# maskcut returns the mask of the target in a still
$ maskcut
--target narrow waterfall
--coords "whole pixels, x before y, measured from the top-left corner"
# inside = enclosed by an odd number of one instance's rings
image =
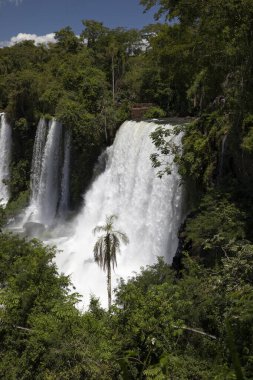
[[[1,113],[0,116],[0,205],[5,206],[8,202],[10,196],[9,191],[8,184],[5,182],[8,181],[10,177],[10,170],[11,148],[12,141],[11,136],[11,128],[7,121],[4,113]]]
[[[224,162],[224,157],[226,148],[226,144],[228,136],[229,135],[225,134],[222,139],[221,151],[221,155],[219,169],[219,179],[222,175]]]
[[[47,125],[45,119],[41,118],[39,122],[36,133],[34,145],[33,154],[31,174],[31,183],[32,203],[36,201],[39,191],[40,182],[44,149],[46,141],[47,131]]]
[[[107,149],[107,162],[105,171],[96,177],[90,189],[84,197],[84,205],[80,214],[74,222],[72,237],[57,244],[64,251],[57,255],[56,260],[59,269],[67,274],[71,274],[72,280],[78,291],[85,296],[84,304],[88,304],[91,292],[101,298],[102,304],[106,306],[106,276],[94,262],[93,255],[93,247],[96,240],[92,233],[93,228],[98,225],[104,224],[106,216],[114,214],[118,216],[115,227],[125,232],[130,240],[129,246],[122,247],[121,253],[118,257],[118,265],[113,274],[113,286],[120,277],[126,278],[141,267],[155,262],[157,256],[164,256],[167,262],[171,262],[178,244],[177,234],[181,221],[182,188],[180,184],[180,178],[176,167],[173,161],[173,156],[169,157],[172,167],[172,174],[159,179],[150,161],[150,155],[156,151],[150,137],[151,132],[158,126],[154,123],[128,121],[123,124],[117,134],[114,144]],[[174,135],[170,137],[176,145],[181,143],[181,135]],[[172,128],[169,124],[166,128]]]
[[[34,222],[44,224],[45,226],[49,226],[53,223],[56,216],[58,207],[60,190],[61,169],[62,153],[62,125],[55,118],[50,122],[48,128],[45,120],[41,119],[38,125],[34,144],[33,157],[31,173],[31,199],[29,207],[25,210],[24,217],[21,224],[24,225],[28,222]]]
[[[71,136],[69,130],[65,131],[64,142],[64,160],[62,169],[61,190],[61,195],[60,200],[59,209],[58,213],[60,217],[64,217],[66,214],[69,208],[69,186],[70,164],[70,158],[71,140]]]
[[[60,170],[61,150],[62,126],[55,118],[50,122],[49,129],[42,162],[41,173],[37,201],[38,221],[46,225],[50,225],[54,219],[56,215],[57,207],[59,196],[59,174]]]

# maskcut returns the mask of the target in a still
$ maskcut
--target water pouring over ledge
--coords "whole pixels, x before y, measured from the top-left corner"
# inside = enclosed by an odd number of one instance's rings
[[[24,212],[21,220],[20,227],[31,228],[36,230],[37,228],[43,232],[47,228],[51,228],[52,225],[56,223],[57,216],[61,215],[62,220],[68,211],[69,185],[69,176],[70,154],[71,137],[67,128],[64,132],[62,125],[56,119],[52,119],[49,124],[42,118],[39,122],[36,133],[33,152],[33,156],[31,172],[31,195],[30,204]]]
[[[6,182],[10,179],[10,171],[11,149],[12,142],[11,135],[11,128],[7,121],[4,113],[0,113],[0,206],[6,206],[10,197],[8,185]]]
[[[149,135],[156,129],[157,124],[150,122],[138,122],[128,121],[123,124],[117,134],[114,144],[107,149],[107,161],[105,171],[96,178],[91,187],[84,197],[83,209],[72,224],[73,235],[65,240],[55,240],[57,247],[63,251],[57,254],[56,260],[59,270],[66,274],[70,274],[77,291],[84,295],[84,305],[88,306],[90,293],[100,297],[103,307],[107,302],[105,275],[94,262],[93,255],[93,247],[96,240],[92,233],[93,228],[98,225],[104,224],[105,217],[113,214],[119,216],[115,227],[126,233],[130,241],[129,245],[121,248],[121,253],[118,257],[118,265],[112,276],[114,287],[120,277],[126,278],[145,265],[154,263],[157,256],[164,256],[167,262],[171,262],[176,251],[178,242],[177,234],[182,218],[182,189],[177,168],[173,161],[173,156],[168,158],[172,165],[172,172],[170,176],[165,176],[160,180],[156,175],[156,170],[151,166],[150,155],[156,151]],[[176,144],[181,145],[181,135],[172,135],[168,137]],[[173,128],[168,124],[166,128]]]

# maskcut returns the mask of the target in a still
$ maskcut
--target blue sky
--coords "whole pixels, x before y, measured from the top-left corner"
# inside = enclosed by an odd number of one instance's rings
[[[78,35],[82,29],[81,19],[94,19],[103,22],[106,26],[113,27],[120,26],[132,28],[140,28],[143,26],[154,22],[153,16],[154,9],[144,14],[143,13],[144,8],[139,4],[139,0],[0,0],[0,41],[8,41],[11,37],[15,36],[19,33],[26,33],[39,35],[43,35],[54,32],[65,26],[71,26]]]

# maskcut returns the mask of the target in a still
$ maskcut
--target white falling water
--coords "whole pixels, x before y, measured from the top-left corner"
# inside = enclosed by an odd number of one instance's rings
[[[70,164],[70,157],[71,141],[71,137],[69,131],[65,131],[64,142],[64,160],[62,169],[61,190],[61,195],[60,200],[59,209],[58,213],[60,217],[64,217],[66,214],[69,208],[69,186]]]
[[[46,141],[47,131],[47,125],[45,119],[41,118],[37,127],[33,151],[32,167],[31,172],[31,182],[32,204],[36,201],[39,191],[40,182],[44,149]]]
[[[11,128],[7,121],[4,113],[1,113],[0,116],[0,205],[5,206],[8,202],[10,196],[9,191],[8,185],[6,183],[10,177],[10,168],[11,150],[11,146],[12,142],[11,137]]]
[[[176,166],[172,163],[172,174],[159,179],[156,175],[155,169],[151,166],[150,154],[156,152],[149,135],[158,126],[154,123],[128,121],[124,123],[117,134],[114,144],[107,150],[108,159],[105,171],[96,178],[92,186],[85,196],[83,210],[74,222],[72,237],[57,246],[64,251],[57,255],[56,259],[59,269],[67,274],[70,274],[77,291],[84,295],[84,306],[89,303],[89,295],[93,293],[101,298],[102,305],[106,307],[106,274],[94,263],[93,254],[93,247],[96,240],[92,233],[94,227],[105,223],[105,217],[114,214],[119,217],[114,227],[126,233],[130,241],[129,246],[122,246],[121,253],[118,257],[118,265],[113,274],[113,285],[117,285],[115,281],[121,277],[125,278],[141,267],[155,262],[157,256],[164,256],[168,262],[171,262],[176,250],[178,242],[177,235],[181,220],[182,189],[180,185],[180,179]],[[181,136],[170,137],[176,144],[180,144]],[[173,163],[173,156],[168,159]]]
[[[22,226],[27,222],[37,222],[49,226],[53,223],[56,216],[59,198],[59,182],[61,159],[62,126],[55,118],[49,123],[49,128],[45,142],[44,130],[45,121],[41,120],[37,128],[37,131],[34,146],[31,181],[32,193],[31,201],[29,206],[25,211],[25,215],[22,221]]]
[[[221,154],[219,169],[219,178],[221,177],[223,173],[221,172],[223,171],[224,159],[226,144],[228,136],[227,134],[225,135],[224,135],[222,139]]]
[[[61,157],[60,152],[61,154],[60,146],[61,148],[62,126],[55,118],[50,123],[49,130],[45,147],[42,163],[41,175],[38,195],[37,202],[38,217],[38,221],[46,225],[50,225],[54,219],[56,215],[59,193],[58,182],[59,184],[59,170]]]

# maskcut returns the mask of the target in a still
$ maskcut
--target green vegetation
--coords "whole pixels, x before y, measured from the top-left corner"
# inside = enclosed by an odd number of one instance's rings
[[[131,88],[123,82],[128,75],[133,61],[139,58],[141,51],[138,46],[141,34],[134,30],[126,30],[122,28],[112,29],[107,28],[100,23],[92,20],[83,21],[84,29],[79,39],[69,27],[64,28],[56,33],[56,44],[36,46],[32,41],[23,42],[11,47],[0,49],[0,110],[6,111],[13,128],[13,142],[12,175],[10,183],[12,201],[16,201],[19,197],[20,193],[29,190],[29,180],[33,145],[36,128],[38,121],[41,116],[48,118],[55,116],[72,132],[71,203],[74,209],[79,207],[84,190],[88,185],[92,175],[92,169],[102,149],[113,140],[116,131],[120,124],[129,117],[130,103],[136,100],[132,96]]]
[[[127,282],[121,281],[115,291],[115,302],[107,312],[101,308],[97,299],[91,298],[88,312],[80,313],[76,307],[79,296],[71,293],[69,279],[58,274],[53,263],[54,249],[45,247],[39,242],[22,240],[12,235],[0,234],[0,377],[7,380],[60,379],[234,380],[253,379],[253,92],[253,41],[252,36],[253,4],[252,0],[140,0],[146,9],[158,6],[157,18],[166,22],[147,26],[142,31],[106,28],[102,23],[91,20],[83,21],[84,30],[78,38],[68,26],[56,33],[57,43],[47,47],[25,42],[9,48],[0,49],[0,109],[6,111],[14,129],[11,188],[12,198],[6,210],[0,209],[0,226],[27,202],[28,197],[30,166],[36,125],[40,116],[57,117],[72,131],[73,142],[71,180],[71,202],[73,208],[78,208],[82,194],[91,177],[93,165],[102,148],[111,142],[120,123],[128,117],[132,103],[145,102],[155,104],[144,117],[192,116],[195,121],[176,128],[176,133],[183,131],[182,150],[166,141],[169,131],[161,126],[151,136],[158,150],[151,158],[159,176],[170,175],[170,168],[165,158],[173,151],[187,193],[186,206],[189,213],[179,233],[180,243],[172,268],[160,260]],[[99,255],[106,252],[99,242],[95,251],[98,263],[108,272],[107,262],[116,263],[115,250],[110,261]],[[147,40],[148,48],[144,53],[141,48],[143,36]]]
[[[144,117],[144,118],[148,119],[157,118],[164,118],[166,115],[165,111],[164,111],[159,107],[151,107],[150,109],[145,112]]]
[[[45,247],[36,240],[28,242],[12,235],[1,234],[0,239],[0,320],[1,345],[0,350],[0,377],[6,379],[137,379],[228,379],[251,379],[252,371],[252,351],[253,347],[252,312],[253,246],[247,242],[230,244],[226,255],[213,268],[205,267],[186,255],[183,261],[184,269],[177,273],[160,258],[156,264],[147,268],[127,282],[121,281],[115,292],[116,300],[108,313],[100,307],[97,299],[91,297],[89,310],[83,314],[75,308],[79,295],[70,293],[71,287],[68,278],[58,274],[52,261],[55,253],[54,249]]]

